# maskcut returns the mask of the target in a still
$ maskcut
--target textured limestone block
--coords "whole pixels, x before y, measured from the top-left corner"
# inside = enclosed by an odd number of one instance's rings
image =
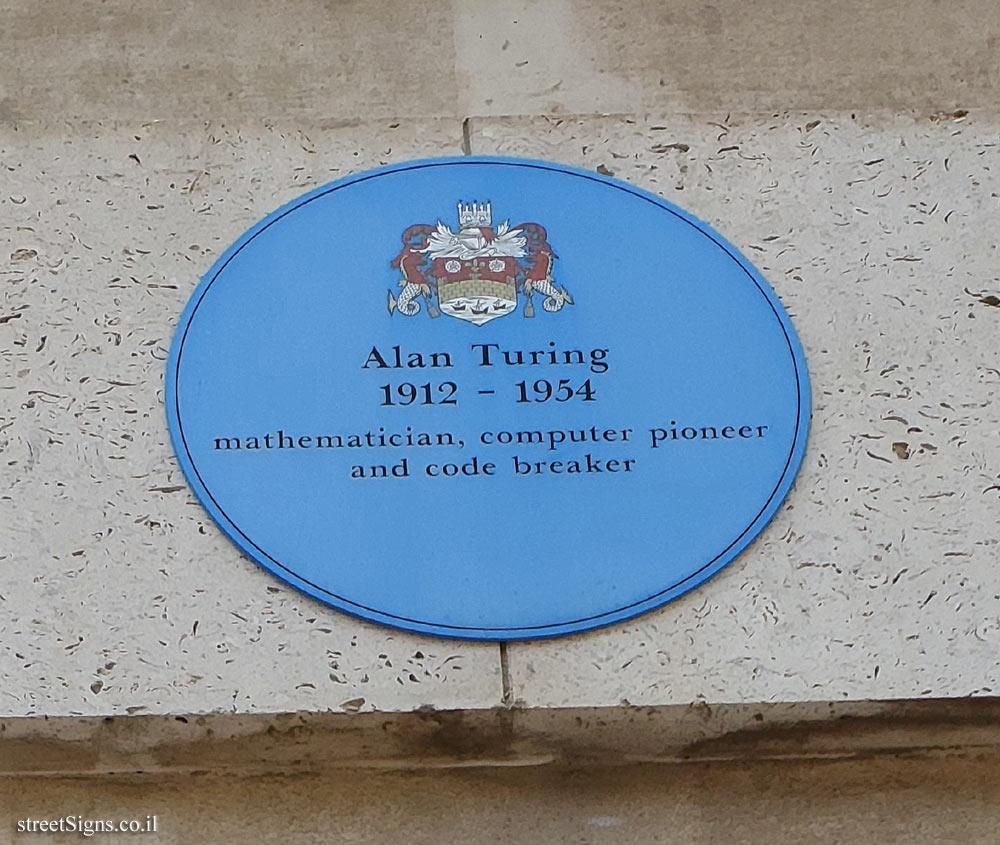
[[[993,0],[963,0],[946,4],[930,0],[900,0],[876,3],[854,0],[802,4],[771,0],[716,0],[706,3],[666,3],[661,0],[521,0],[500,3],[478,0],[459,3],[455,20],[457,77],[463,109],[470,115],[699,112],[728,111],[764,112],[776,109],[922,108],[991,107],[1000,78],[1000,18]]]
[[[253,222],[308,189],[351,172],[401,158],[460,153],[461,125],[451,121],[355,126],[258,124],[254,128],[191,124],[10,124],[0,127],[0,669],[0,714],[12,716],[237,711],[412,709],[426,704],[448,708],[492,706],[501,696],[497,648],[412,636],[357,621],[302,596],[238,553],[192,496],[172,455],[163,408],[164,363],[175,325],[192,289],[217,256]]]
[[[17,0],[4,4],[4,25],[0,30],[0,119],[184,120],[192,118],[253,120],[291,118],[313,122],[318,118],[350,120],[414,116],[455,116],[456,95],[452,11],[449,3],[400,0],[377,6],[354,0],[332,3],[321,0],[284,0],[278,8],[267,0],[214,0],[138,7],[127,0],[81,0],[69,4],[54,0]]]
[[[1000,21],[994,0],[881,0],[835,0],[806,4],[770,0],[688,3],[636,0],[389,0],[375,5],[357,0],[285,0],[279,9],[265,0],[228,0],[138,7],[128,0],[14,0],[5,4],[0,39],[0,119],[223,119],[451,117],[554,114],[843,108],[949,109],[990,106],[1000,81]]]
[[[764,116],[476,120],[471,135],[473,152],[547,158],[601,170],[659,193],[715,226],[760,268],[791,314],[810,363],[814,413],[807,453],[798,481],[779,514],[751,548],[713,580],[665,608],[618,627],[549,642],[513,645],[509,652],[513,697],[531,706],[883,699],[996,695],[1000,687],[1000,580],[996,569],[1000,544],[1000,368],[1000,267],[996,235],[1000,158],[1000,121],[995,114],[914,115],[784,114]],[[614,525],[608,525],[608,557],[614,560]]]
[[[338,840],[356,845],[433,845],[448,840],[470,845],[549,843],[556,845],[691,845],[828,845],[832,843],[874,842],[895,845],[952,845],[995,842],[1000,816],[1000,791],[994,758],[874,758],[814,761],[764,761],[580,768],[527,766],[451,771],[327,771],[293,777],[171,776],[90,779],[21,777],[0,779],[0,821],[11,845],[31,845],[36,842],[122,842],[149,845],[224,845],[245,840],[249,831],[256,845],[327,845]],[[140,828],[155,814],[155,831],[133,836],[19,833],[18,821],[73,817],[76,828],[99,830],[97,820],[135,820]]]

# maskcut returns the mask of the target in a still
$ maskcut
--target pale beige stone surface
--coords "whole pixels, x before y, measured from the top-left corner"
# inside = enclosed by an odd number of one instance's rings
[[[674,0],[559,0],[503,2],[459,2],[455,21],[457,80],[462,89],[460,101],[466,115],[496,115],[606,113],[766,111],[785,109],[918,108],[931,110],[993,105],[1000,76],[1000,14],[993,0],[870,2],[866,0],[838,0],[791,3],[780,0],[681,2]]]
[[[1000,77],[1000,17],[994,0],[899,0],[875,3],[857,0],[665,2],[661,0],[389,0],[376,6],[359,0],[284,0],[279,7],[265,0],[209,0],[159,4],[114,0],[7,0],[0,5],[0,119],[206,119],[428,117],[462,118],[474,115],[596,113],[837,108],[967,108],[992,104]]]
[[[362,623],[299,594],[239,554],[193,497],[172,455],[163,409],[164,360],[177,320],[195,284],[223,249],[265,214],[314,185],[391,160],[460,152],[461,126],[456,122],[391,122],[342,128],[321,124],[112,124],[28,123],[0,126],[0,456],[0,713],[12,716],[236,711],[408,710],[424,705],[459,708],[491,707],[501,699],[497,646],[449,642]]]
[[[30,0],[6,0],[0,7],[4,24],[0,29],[0,120],[79,118],[95,120],[276,119],[284,117],[351,120],[407,115],[421,117],[454,116],[455,94],[451,3],[397,1],[376,7],[361,1],[284,0],[278,5],[267,0],[186,0],[169,3],[132,2],[128,0]]]
[[[445,772],[351,772],[252,778],[200,776],[117,779],[0,778],[0,838],[15,845],[44,841],[103,841],[173,845],[252,842],[268,845],[336,843],[406,843],[412,845],[521,843],[582,844],[623,843],[694,843],[728,845],[735,843],[897,843],[901,845],[994,843],[1000,819],[1000,781],[996,757],[978,759],[944,758],[729,763],[619,767],[575,770],[553,767],[454,770]],[[156,814],[157,833],[138,835],[18,834],[17,821],[81,816],[85,819],[144,820]]]
[[[0,649],[0,715],[75,714],[486,707],[517,700],[528,706],[818,701],[992,694],[1000,673],[991,658],[1000,636],[1000,588],[992,570],[997,551],[997,363],[996,159],[1000,119],[976,108],[990,102],[1000,77],[1000,16],[993,0],[806,3],[544,2],[289,2],[281,5],[225,0],[157,6],[113,0],[7,0],[0,35]],[[216,255],[262,215],[314,185],[383,162],[460,152],[471,143],[472,151],[537,156],[603,169],[660,192],[715,224],[761,267],[792,312],[811,361],[816,417],[803,475],[784,509],[752,551],[699,592],[631,624],[551,643],[512,646],[503,672],[495,648],[404,635],[352,620],[288,590],[236,552],[190,495],[172,459],[162,414],[162,360],[186,296]],[[614,112],[621,116],[580,121],[565,112]],[[474,117],[531,114],[523,121]]]
[[[1000,507],[1000,375],[996,355],[1000,313],[1000,269],[996,234],[1000,157],[1000,120],[992,113],[965,117],[782,113],[764,117],[719,116],[711,120],[679,116],[590,119],[476,120],[471,132],[472,152],[545,158],[600,169],[663,195],[714,225],[761,269],[793,317],[811,369],[814,411],[807,453],[797,483],[774,521],[746,553],[703,587],[668,606],[626,624],[570,638],[509,647],[512,697],[527,707],[704,702],[846,700],[995,695],[999,689],[1000,587],[996,566],[1000,541],[995,525]]]

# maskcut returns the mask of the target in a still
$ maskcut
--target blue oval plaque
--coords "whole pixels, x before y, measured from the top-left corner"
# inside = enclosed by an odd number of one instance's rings
[[[256,562],[314,598],[369,620],[446,636],[504,640],[558,635],[612,623],[660,606],[702,582],[735,558],[771,519],[793,482],[805,448],[810,403],[805,362],[790,321],[771,289],[746,259],[707,226],[657,196],[593,173],[541,162],[471,157],[406,163],[350,177],[307,194],[258,223],[220,258],[196,290],[182,318],[168,363],[168,421],[181,466],[203,504],[231,539]]]

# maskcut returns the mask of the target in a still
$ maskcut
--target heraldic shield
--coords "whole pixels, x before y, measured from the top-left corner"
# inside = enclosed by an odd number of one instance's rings
[[[421,311],[421,299],[425,302],[427,315],[434,318],[443,313],[479,326],[516,310],[519,298],[524,297],[523,315],[530,318],[535,316],[534,293],[542,295],[542,309],[555,313],[574,301],[565,288],[556,286],[552,276],[556,257],[548,242],[546,230],[538,223],[522,223],[512,229],[507,220],[493,228],[491,203],[458,204],[459,230],[454,232],[440,220],[436,226],[418,224],[408,227],[402,234],[402,250],[390,264],[401,273],[398,295],[389,290],[388,311],[414,317]]]

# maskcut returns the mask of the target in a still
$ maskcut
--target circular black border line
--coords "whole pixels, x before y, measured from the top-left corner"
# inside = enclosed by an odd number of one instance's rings
[[[442,630],[477,632],[508,632],[552,631],[555,635],[561,628],[610,617],[654,600],[676,589],[711,566],[742,540],[767,509],[784,481],[799,441],[800,420],[802,412],[801,379],[794,349],[783,321],[771,299],[737,255],[715,237],[715,233],[702,227],[650,195],[632,190],[628,185],[595,177],[583,172],[527,161],[496,160],[470,158],[459,160],[433,161],[381,170],[340,183],[305,198],[266,221],[231,254],[206,284],[186,321],[176,357],[174,376],[174,400],[177,428],[189,462],[207,496],[236,532],[254,549],[297,581],[339,601],[380,617]],[[211,287],[234,258],[250,243],[274,224],[305,205],[339,190],[376,178],[421,169],[455,166],[482,165],[532,168],[585,179],[629,194],[671,214],[707,237],[728,255],[752,282],[764,298],[778,322],[788,347],[795,376],[796,396],[795,427],[788,456],[777,483],[761,508],[748,525],[735,539],[712,559],[677,582],[645,598],[602,613],[567,621],[527,626],[462,626],[414,619],[374,608],[350,600],[306,579],[280,562],[259,546],[232,520],[215,498],[199,472],[184,434],[180,410],[180,366],[187,335],[198,309]],[[363,617],[375,623],[379,620]]]

